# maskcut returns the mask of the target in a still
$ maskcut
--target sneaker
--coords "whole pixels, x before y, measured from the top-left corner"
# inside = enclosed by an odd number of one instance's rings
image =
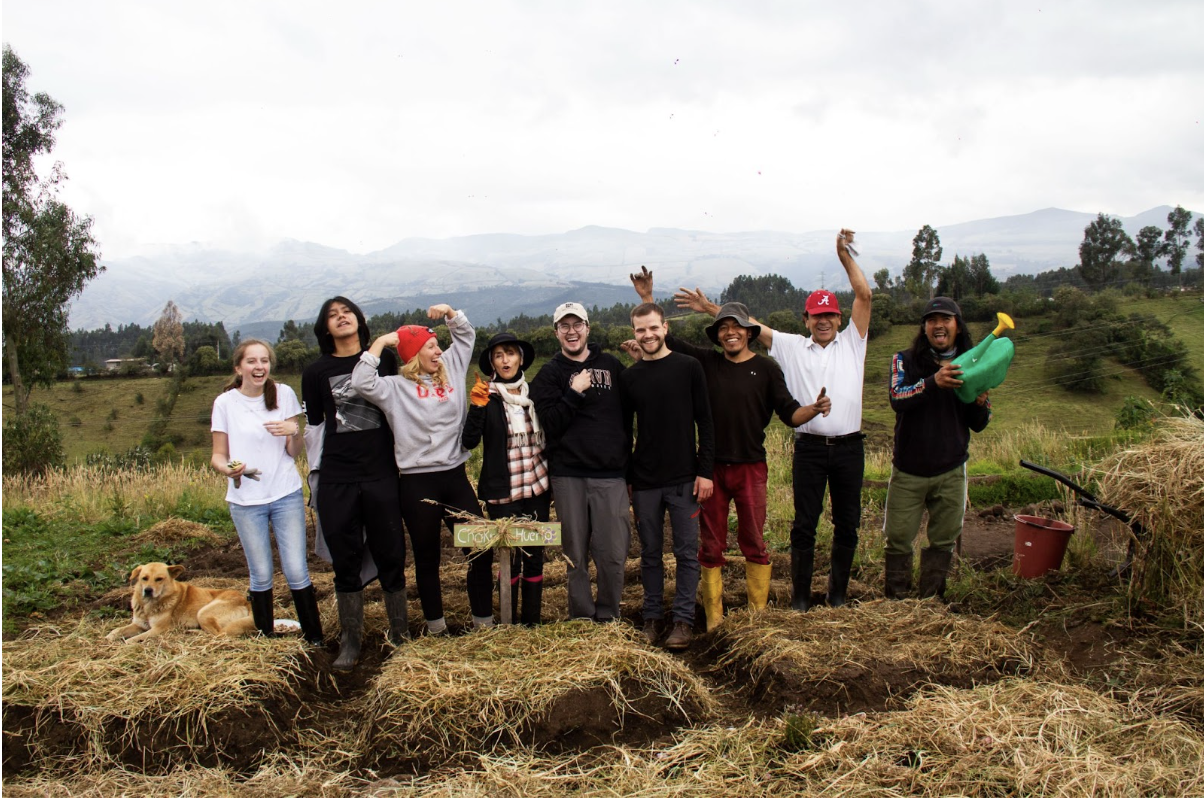
[[[659,619],[651,619],[644,622],[643,633],[646,640],[649,645],[656,645],[662,637],[664,629],[663,621]]]
[[[664,644],[665,648],[671,650],[683,650],[689,647],[692,637],[692,625],[682,621],[676,621],[670,633]]]

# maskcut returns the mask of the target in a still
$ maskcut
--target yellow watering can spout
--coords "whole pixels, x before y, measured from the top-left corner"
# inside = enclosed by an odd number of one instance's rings
[[[1014,329],[1015,327],[1013,321],[1010,316],[1002,312],[997,312],[998,324],[992,333],[997,337],[1007,329]]]

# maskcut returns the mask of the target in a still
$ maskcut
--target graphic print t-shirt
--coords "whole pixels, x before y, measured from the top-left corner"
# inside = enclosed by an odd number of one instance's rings
[[[321,470],[323,482],[350,482],[367,481],[397,474],[393,453],[393,435],[384,415],[375,405],[360,397],[351,385],[351,373],[360,358],[356,355],[343,357],[324,355],[305,369],[302,380],[302,393],[309,425],[325,423]],[[396,375],[399,367],[395,353],[386,348],[378,371],[381,376]]]

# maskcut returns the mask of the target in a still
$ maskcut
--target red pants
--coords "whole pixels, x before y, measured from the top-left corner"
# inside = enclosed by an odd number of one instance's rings
[[[729,503],[735,502],[738,525],[737,529],[738,545],[747,562],[764,565],[770,563],[763,536],[767,512],[767,463],[760,462],[732,464],[715,463],[713,476],[714,490],[710,499],[702,505],[699,561],[704,568],[722,567],[727,561],[723,553],[727,547]]]

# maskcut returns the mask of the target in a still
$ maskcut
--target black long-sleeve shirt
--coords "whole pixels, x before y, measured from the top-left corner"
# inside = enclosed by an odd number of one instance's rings
[[[712,478],[714,458],[714,433],[705,377],[700,361],[678,353],[671,353],[660,359],[638,361],[622,373],[619,380],[626,429],[630,437],[633,432],[633,418],[636,426],[634,447],[628,469],[628,481],[635,490],[669,487],[694,481],[695,477]]]
[[[987,427],[992,415],[989,399],[985,405],[962,402],[951,389],[943,389],[937,386],[933,375],[916,376],[911,351],[904,351],[894,354],[891,367],[890,403],[896,414],[892,463],[899,470],[916,476],[933,477],[953,470],[967,461],[970,431],[981,432]]]
[[[723,353],[712,348],[696,346],[669,335],[665,341],[672,351],[693,357],[701,363],[705,375],[715,434],[715,463],[753,463],[765,461],[764,431],[774,413],[789,426],[793,413],[802,405],[789,393],[782,370],[773,360],[758,354],[743,362],[732,362]]]
[[[559,353],[543,366],[530,383],[530,395],[548,441],[546,448],[551,476],[605,478],[623,478],[631,445],[623,425],[622,407],[617,381],[625,367],[615,356],[602,352],[596,344],[589,344],[587,360],[580,362],[571,360]],[[591,386],[582,395],[570,388],[571,377],[582,370],[590,370]]]

